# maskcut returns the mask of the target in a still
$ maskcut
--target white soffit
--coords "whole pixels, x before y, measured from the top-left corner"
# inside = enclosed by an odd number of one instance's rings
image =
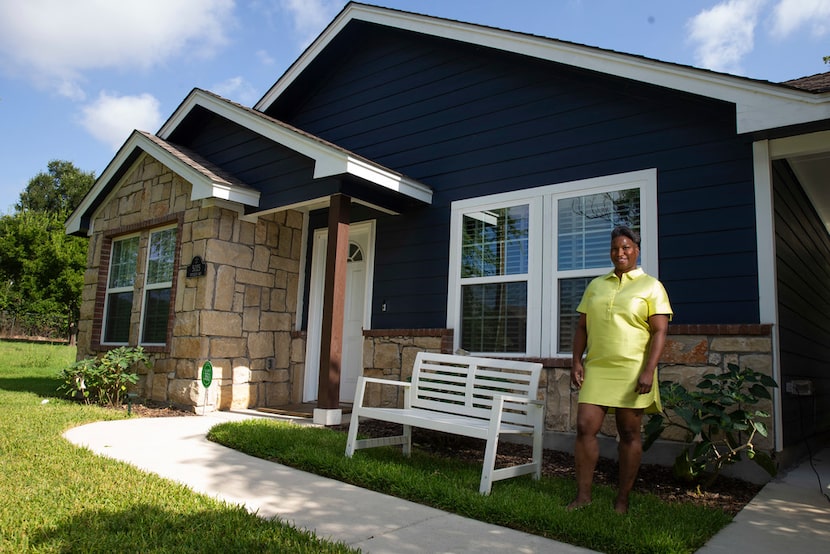
[[[255,106],[256,110],[265,111],[350,21],[359,20],[528,56],[733,103],[736,107],[737,133],[746,133],[830,118],[830,94],[815,94],[769,83],[739,77],[556,40],[483,26],[358,4],[349,4],[275,84]]]

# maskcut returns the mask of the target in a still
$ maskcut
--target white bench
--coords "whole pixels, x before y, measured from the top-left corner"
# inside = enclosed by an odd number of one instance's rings
[[[346,456],[351,457],[356,449],[388,445],[402,445],[404,455],[409,456],[411,452],[411,429],[415,427],[486,440],[480,494],[489,494],[494,481],[531,473],[539,480],[541,474],[544,416],[544,404],[536,399],[542,364],[527,362],[421,352],[416,356],[411,382],[406,382],[360,376],[358,380],[346,447]],[[532,462],[495,469],[498,440],[501,435],[523,435],[532,437]],[[405,388],[403,409],[363,406],[368,383]],[[403,425],[402,435],[391,437],[357,439],[360,418],[369,418]]]

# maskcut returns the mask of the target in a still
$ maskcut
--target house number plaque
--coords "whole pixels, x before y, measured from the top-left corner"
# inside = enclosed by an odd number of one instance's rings
[[[206,266],[201,257],[199,256],[194,256],[190,264],[187,268],[186,277],[193,277],[204,276],[206,273]]]

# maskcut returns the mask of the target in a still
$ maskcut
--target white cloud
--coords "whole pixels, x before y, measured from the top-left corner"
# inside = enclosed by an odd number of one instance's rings
[[[801,28],[806,26],[814,37],[821,37],[827,35],[830,30],[830,0],[780,0],[773,10],[771,34],[777,38],[786,38]]]
[[[314,40],[323,30],[342,6],[343,2],[336,0],[280,0],[280,5],[292,17],[294,29],[299,35],[305,46]]]
[[[160,102],[150,94],[144,94],[137,96],[118,96],[105,92],[101,92],[98,99],[82,108],[80,121],[83,127],[97,139],[109,145],[113,150],[117,150],[135,129],[154,132],[160,127],[162,120],[160,109]]]
[[[263,49],[259,49],[255,54],[258,59],[262,65],[269,66],[273,66],[276,64],[276,60],[269,54],[269,52]]]
[[[24,2],[0,1],[0,59],[6,71],[24,77],[40,86],[50,88],[73,99],[80,99],[84,71],[114,68],[132,71],[158,66],[177,56],[209,57],[228,41],[225,30],[232,15],[234,0],[123,0],[116,2],[96,0],[28,0]]]
[[[736,73],[741,71],[741,60],[754,49],[754,34],[760,12],[766,0],[726,0],[707,10],[700,12],[688,22],[689,38],[696,46],[695,58],[698,65],[712,70]]]
[[[259,99],[261,95],[254,86],[242,77],[237,76],[224,81],[211,87],[211,91],[223,97],[243,105],[250,105],[254,103]]]

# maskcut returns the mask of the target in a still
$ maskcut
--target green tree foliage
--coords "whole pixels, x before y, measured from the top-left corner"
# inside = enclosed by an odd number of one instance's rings
[[[80,171],[71,162],[53,161],[48,164],[48,173],[41,173],[31,179],[13,213],[0,217],[0,311],[3,315],[4,327],[1,331],[9,333],[43,334],[46,329],[65,336],[70,326],[77,323],[85,268],[88,239],[66,235],[64,224],[66,217],[75,209],[94,181],[94,174]]]
[[[48,163],[48,171],[40,173],[30,180],[25,190],[21,193],[20,200],[16,205],[17,211],[32,211],[56,213],[66,217],[77,207],[84,196],[90,189],[95,180],[94,173],[80,171],[72,162],[53,160]]]

